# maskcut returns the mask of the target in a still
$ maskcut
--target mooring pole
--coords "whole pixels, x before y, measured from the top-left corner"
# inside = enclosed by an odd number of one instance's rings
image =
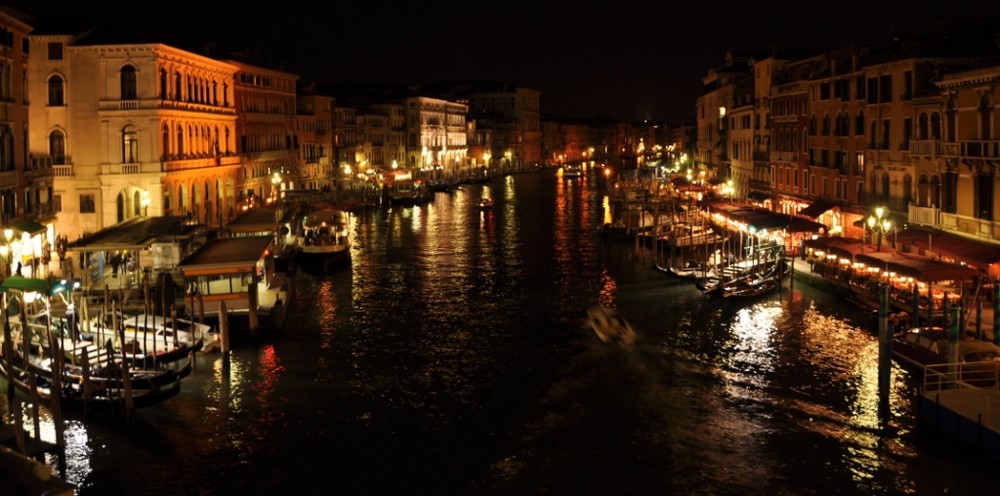
[[[891,376],[892,331],[888,323],[888,315],[889,287],[884,284],[880,286],[879,299],[879,320],[878,329],[879,343],[878,374],[879,396],[880,412],[888,413]]]

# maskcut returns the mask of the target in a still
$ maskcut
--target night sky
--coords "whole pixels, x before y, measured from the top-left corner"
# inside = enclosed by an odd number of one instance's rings
[[[44,18],[71,12],[74,18],[114,17],[165,35],[214,40],[226,46],[248,48],[259,56],[258,63],[301,75],[303,79],[329,83],[392,83],[416,84],[456,80],[495,80],[542,91],[542,113],[562,117],[602,117],[637,120],[646,119],[678,123],[692,117],[703,79],[709,69],[722,64],[726,50],[817,49],[854,43],[880,44],[894,31],[921,33],[935,21],[990,17],[1000,20],[1000,0],[959,0],[947,2],[885,0],[816,2],[810,0],[704,1],[670,1],[553,2],[512,0],[393,2],[358,1],[274,2],[261,7],[249,0],[239,8],[223,8],[210,1],[130,2],[95,2],[84,0],[14,0],[5,3]],[[314,5],[313,10],[282,10],[282,6]]]

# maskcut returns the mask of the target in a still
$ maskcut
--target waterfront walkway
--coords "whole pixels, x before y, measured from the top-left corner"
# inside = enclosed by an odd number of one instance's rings
[[[982,332],[982,340],[993,342],[994,318],[994,308],[990,305],[984,304],[981,313],[978,318],[978,324],[976,313],[979,309],[971,309],[967,316],[965,326],[965,332],[970,335],[977,336],[977,324]],[[811,284],[825,286],[830,283],[817,274],[813,273],[810,264],[806,261],[798,257],[794,257],[792,261],[793,270],[798,280]]]

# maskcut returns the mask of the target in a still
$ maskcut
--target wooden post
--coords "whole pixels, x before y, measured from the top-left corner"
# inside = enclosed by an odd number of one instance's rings
[[[120,365],[123,387],[123,391],[125,403],[125,411],[128,424],[132,421],[133,403],[131,383],[131,371],[127,362],[123,359]],[[118,333],[120,340],[123,346],[125,341],[124,330],[124,325],[119,325],[115,322],[115,327]],[[114,305],[112,305],[112,318],[116,321],[118,313],[114,311]]]
[[[975,325],[977,340],[984,340],[984,334],[982,322],[983,304],[981,300],[977,301],[976,318],[976,327]]]
[[[888,322],[888,313],[889,287],[884,284],[879,286],[879,322],[878,326],[879,332],[878,380],[879,388],[880,412],[884,407],[887,412],[889,403],[889,395],[891,384],[891,369],[892,335]]]
[[[220,300],[219,313],[219,331],[220,335],[219,337],[221,350],[227,359],[230,350],[229,335],[229,325],[227,312],[227,308],[225,300]]]
[[[7,308],[5,306],[3,316],[4,316],[3,329],[4,336],[3,353],[5,364],[5,369],[9,371],[8,374],[13,375],[13,363],[14,363],[12,335]],[[15,388],[13,378],[8,376],[7,387],[7,400],[8,404],[12,404],[15,397]]]
[[[1000,282],[994,282],[993,315],[993,342],[999,346],[1000,346]]]
[[[248,301],[249,323],[251,332],[256,334],[259,326],[259,318],[257,305],[258,301],[258,284],[256,276],[251,276],[251,284],[248,293]]]

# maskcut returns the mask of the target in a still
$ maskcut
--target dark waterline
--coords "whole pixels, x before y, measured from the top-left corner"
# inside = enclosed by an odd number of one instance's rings
[[[298,296],[285,332],[237,339],[228,367],[219,355],[202,355],[179,396],[158,407],[139,411],[132,426],[109,420],[72,420],[68,432],[68,479],[84,494],[287,494],[298,490],[329,494],[788,494],[992,494],[996,464],[917,431],[913,405],[918,381],[905,369],[894,366],[890,416],[878,415],[877,346],[862,312],[800,281],[772,296],[742,304],[707,299],[691,286],[655,271],[651,253],[595,235],[607,212],[603,181],[595,174],[567,181],[549,172],[506,177],[439,196],[429,205],[367,212],[354,218],[351,266],[330,274],[299,274]],[[634,348],[604,344],[581,325],[586,309],[598,301],[618,308],[640,333]],[[475,206],[484,193],[494,197],[494,211],[480,212]]]

